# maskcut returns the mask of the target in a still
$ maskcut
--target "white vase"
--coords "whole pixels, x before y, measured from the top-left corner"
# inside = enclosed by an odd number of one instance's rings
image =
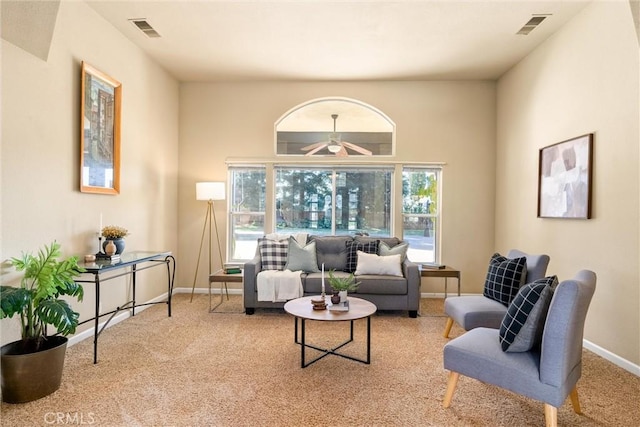
[[[347,295],[348,291],[344,290],[339,292],[340,300],[341,303],[343,303],[347,301]]]

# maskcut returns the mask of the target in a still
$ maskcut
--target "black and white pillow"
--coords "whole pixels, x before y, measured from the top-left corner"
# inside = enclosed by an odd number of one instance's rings
[[[272,240],[265,238],[259,238],[258,243],[261,259],[261,270],[283,270],[287,262],[288,248],[288,240],[276,241],[278,240]]]
[[[503,352],[526,352],[540,344],[549,307],[555,288],[558,284],[556,275],[537,280],[522,287],[510,305],[502,321],[499,332],[499,338]]]
[[[526,257],[522,257],[510,259],[496,253],[491,257],[485,283],[483,295],[489,298],[499,302],[506,306],[508,306],[515,296],[523,282],[526,272]]]
[[[347,255],[347,259],[346,272],[351,273],[355,272],[357,268],[358,259],[357,255],[357,251],[361,251],[370,254],[378,254],[379,240],[375,240],[373,241],[364,242],[350,241],[346,241]]]

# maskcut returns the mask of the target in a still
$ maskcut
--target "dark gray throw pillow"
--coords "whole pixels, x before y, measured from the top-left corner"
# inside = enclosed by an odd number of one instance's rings
[[[496,252],[490,259],[483,295],[489,298],[499,302],[508,307],[508,306],[517,293],[523,281],[526,270],[526,257],[522,257],[510,259],[503,256]]]
[[[526,352],[540,344],[549,307],[555,288],[558,284],[556,275],[537,280],[522,287],[510,305],[502,321],[499,333],[499,338],[503,352]]]

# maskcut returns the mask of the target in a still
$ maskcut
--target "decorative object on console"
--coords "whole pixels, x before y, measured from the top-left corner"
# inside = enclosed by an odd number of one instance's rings
[[[217,241],[220,267],[224,269],[224,266],[214,206],[214,201],[225,199],[225,182],[198,182],[196,185],[196,200],[203,201],[207,201],[207,206],[199,250],[194,277],[191,296],[192,302],[194,293],[205,235],[208,234],[208,276],[212,275],[212,218]],[[228,288],[227,290],[227,299],[228,297]]]
[[[540,149],[539,154],[538,216],[542,218],[568,218],[587,219],[591,218],[592,157],[593,153],[593,133],[574,138]]]
[[[102,228],[101,235],[105,240],[102,244],[102,248],[105,254],[109,256],[114,255],[119,255],[123,253],[125,245],[124,237],[129,234],[128,230],[124,228],[119,226],[110,225]],[[113,252],[107,251],[107,247],[110,243],[115,246],[115,250]]]
[[[0,319],[18,314],[22,320],[22,339],[2,346],[1,356],[2,388],[2,400],[11,403],[20,403],[35,400],[50,394],[59,388],[61,381],[67,342],[67,335],[75,333],[80,313],[74,312],[67,301],[58,297],[66,295],[82,301],[83,287],[74,281],[75,277],[86,270],[78,265],[77,256],[59,260],[61,255],[60,244],[54,241],[51,245],[45,246],[35,256],[29,253],[23,254],[21,258],[12,258],[10,262],[18,271],[25,271],[19,287],[0,286]],[[57,329],[58,335],[47,336],[47,325],[52,325]]]

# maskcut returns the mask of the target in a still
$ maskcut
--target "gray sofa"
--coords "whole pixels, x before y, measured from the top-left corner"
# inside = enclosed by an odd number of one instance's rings
[[[420,272],[417,264],[405,259],[402,263],[402,271],[403,277],[387,275],[356,275],[356,279],[360,284],[355,292],[350,292],[351,295],[367,300],[375,304],[379,310],[398,310],[407,311],[410,317],[416,317],[418,312],[420,299]],[[363,236],[322,236],[310,235],[307,242],[316,241],[316,252],[318,267],[325,263],[325,278],[326,292],[329,296],[332,292],[327,279],[327,271],[334,270],[334,276],[347,276],[350,274],[344,271],[347,267],[347,241],[362,243],[378,240],[385,243],[391,248],[403,242],[396,237],[382,238]],[[244,264],[244,300],[245,312],[249,315],[253,314],[256,308],[280,308],[284,306],[284,302],[258,301],[257,286],[257,276],[261,269],[262,264],[259,250],[256,255],[251,261]],[[302,273],[302,282],[305,295],[319,295],[321,291],[322,273]]]

